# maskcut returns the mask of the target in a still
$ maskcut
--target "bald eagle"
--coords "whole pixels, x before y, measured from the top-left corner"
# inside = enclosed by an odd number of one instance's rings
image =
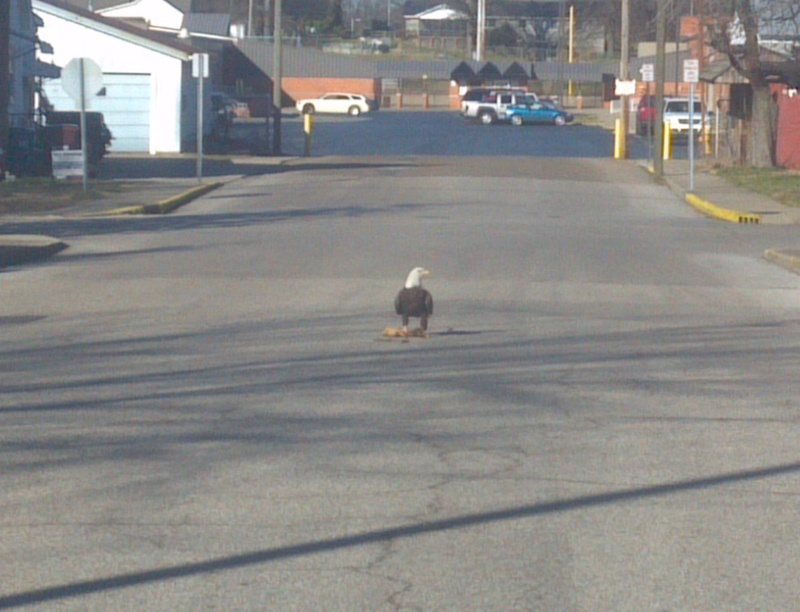
[[[409,317],[420,318],[420,326],[423,331],[427,330],[428,317],[433,315],[433,299],[430,293],[421,286],[423,277],[430,275],[430,271],[418,266],[410,271],[406,280],[404,288],[400,291],[395,299],[395,312],[402,317],[403,332],[408,332]]]

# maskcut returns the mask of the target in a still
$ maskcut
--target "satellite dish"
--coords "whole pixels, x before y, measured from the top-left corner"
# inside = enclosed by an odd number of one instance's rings
[[[83,97],[84,103],[88,103],[103,87],[103,74],[101,68],[92,60],[88,58],[73,58],[61,71],[62,88],[79,106],[82,98],[81,91],[81,83],[83,80]],[[83,77],[81,77],[81,65],[82,67]]]

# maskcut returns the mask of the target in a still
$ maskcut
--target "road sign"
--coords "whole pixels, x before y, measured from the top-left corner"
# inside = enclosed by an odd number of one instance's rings
[[[686,83],[699,83],[699,60],[695,59],[685,59],[683,66],[683,81]]]
[[[88,58],[74,58],[61,70],[61,77],[62,87],[67,94],[80,105],[82,98],[85,104],[98,93],[103,88],[103,74],[101,68],[92,60]],[[81,82],[83,82],[83,97],[81,94]]]
[[[209,54],[205,53],[196,53],[192,55],[192,76],[195,78],[209,78]]]
[[[84,177],[83,154],[82,150],[61,150],[53,149],[51,153],[52,169],[52,174],[54,179],[66,179],[72,177]]]
[[[624,80],[615,79],[615,95],[622,96],[630,96],[635,94],[636,88],[636,80]]]
[[[642,77],[642,81],[647,83],[655,81],[654,68],[654,64],[650,63],[641,65],[640,72]]]

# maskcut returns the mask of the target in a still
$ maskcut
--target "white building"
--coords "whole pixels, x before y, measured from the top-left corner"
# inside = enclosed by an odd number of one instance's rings
[[[175,36],[162,35],[56,1],[32,0],[33,10],[45,22],[39,31],[42,38],[52,45],[52,61],[64,68],[72,58],[89,58],[99,65],[103,73],[103,87],[91,101],[89,110],[101,111],[114,137],[110,150],[114,152],[147,152],[151,154],[181,151],[182,143],[191,143],[196,133],[196,80],[191,75],[191,57],[195,49]],[[60,79],[45,81],[44,90],[49,100],[57,110],[76,110],[78,105],[63,90]]]

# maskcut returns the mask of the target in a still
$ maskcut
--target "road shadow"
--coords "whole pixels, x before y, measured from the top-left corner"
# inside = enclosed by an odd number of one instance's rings
[[[793,475],[800,472],[800,463],[795,462],[761,469],[747,470],[638,488],[633,488],[534,504],[518,506],[480,513],[466,514],[436,521],[421,522],[388,529],[368,531],[348,536],[305,542],[294,545],[272,548],[196,562],[59,585],[41,589],[0,596],[0,609],[8,609],[138,586],[152,583],[226,571],[299,557],[433,534],[465,529],[477,526],[612,505],[628,503],[703,490],[757,480]]]
[[[254,176],[298,171],[321,170],[352,170],[374,168],[414,167],[420,165],[415,162],[355,160],[312,158],[267,157],[251,156],[216,156],[204,158],[202,166],[202,176],[206,178],[217,178],[235,176]],[[96,180],[121,180],[175,178],[192,179],[197,178],[197,160],[193,155],[151,156],[117,154],[106,156],[98,167]]]

